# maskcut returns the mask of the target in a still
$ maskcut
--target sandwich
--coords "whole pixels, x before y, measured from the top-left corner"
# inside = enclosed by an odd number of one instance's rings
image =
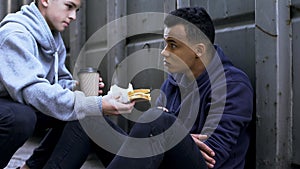
[[[133,89],[133,87],[131,83],[129,83],[128,88],[122,88],[115,84],[112,86],[111,87],[109,92],[107,93],[112,95],[117,101],[124,103],[128,103],[133,101],[138,102],[145,101],[149,101],[151,100],[150,93],[150,89]]]
[[[128,92],[128,98],[130,102],[135,101],[135,102],[146,101],[150,101],[151,99],[150,93],[150,89],[135,89]]]

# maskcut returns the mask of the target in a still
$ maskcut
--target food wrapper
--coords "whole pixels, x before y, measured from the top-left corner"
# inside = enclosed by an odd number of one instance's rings
[[[126,88],[122,88],[118,86],[115,84],[110,87],[110,92],[109,90],[108,94],[111,94],[113,98],[114,97],[117,101],[124,103],[129,103],[130,101],[128,96],[128,92],[133,90],[133,87],[131,83],[129,83],[127,90]]]

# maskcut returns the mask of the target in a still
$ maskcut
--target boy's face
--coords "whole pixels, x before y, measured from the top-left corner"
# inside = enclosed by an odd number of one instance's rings
[[[40,0],[43,6],[43,10],[41,11],[47,22],[51,30],[55,30],[60,32],[64,30],[68,27],[71,22],[72,21],[76,19],[76,13],[78,10],[81,4],[81,0]]]
[[[164,64],[167,69],[170,73],[186,73],[190,71],[195,75],[196,75],[198,70],[199,64],[197,64],[196,60],[197,56],[193,49],[192,50],[192,45],[190,45],[186,35],[185,28],[184,26],[180,24],[181,25],[176,25],[172,27],[166,27],[164,30],[164,39],[166,44],[161,54],[164,58]]]

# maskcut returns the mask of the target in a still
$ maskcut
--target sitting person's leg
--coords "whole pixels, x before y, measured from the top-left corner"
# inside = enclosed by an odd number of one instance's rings
[[[36,112],[37,118],[36,130],[47,130],[47,132],[37,148],[33,151],[33,153],[26,162],[26,164],[21,168],[40,169],[45,165],[52,153],[61,135],[63,130],[66,123],[66,122],[58,120],[49,116],[43,114],[39,112]]]
[[[67,123],[59,140],[56,145],[52,154],[48,161],[44,167],[44,169],[54,169],[58,168],[69,169],[78,169],[82,166],[89,154],[90,153],[91,145],[89,137],[86,134],[78,121],[73,121]]]
[[[115,156],[116,151],[115,153],[106,147],[101,146],[101,144],[98,144],[96,141],[100,139],[93,139],[93,138],[91,139],[93,143],[92,149],[93,148],[96,154],[101,161],[105,168],[106,167],[107,167],[113,159]],[[116,124],[109,119],[110,118],[105,117],[105,121],[107,122],[109,128],[113,129],[112,130],[117,132],[124,136],[125,136],[129,135],[121,128]],[[105,139],[111,142],[113,142],[116,140],[110,140],[111,137],[110,136],[108,137],[104,137],[101,139]],[[110,133],[110,130],[107,130],[107,133]],[[100,135],[104,133],[102,132],[101,132]]]
[[[188,169],[192,169],[196,168],[203,169],[207,168],[206,164],[197,146],[183,125],[178,121],[176,117],[170,114],[163,112],[159,109],[149,109],[139,120],[152,122],[146,123],[136,123],[133,127],[130,133],[130,137],[133,137],[137,139],[133,139],[129,138],[124,144],[118,154],[107,168],[110,169],[126,168],[131,169],[145,169],[143,168],[151,169],[164,168],[181,169],[183,168]],[[150,121],[157,116],[158,118],[153,121]],[[143,139],[145,141],[138,142]]]
[[[112,152],[107,151],[96,144],[93,139],[90,139],[83,126],[87,128],[91,127],[94,132],[95,130],[95,134],[100,136],[94,140],[105,139],[104,134],[105,127],[99,122],[99,118],[103,117],[88,117],[85,119],[80,121],[76,121],[68,122],[65,127],[62,134],[57,143],[51,156],[48,161],[44,167],[44,169],[54,169],[58,168],[69,169],[73,169],[80,168],[84,163],[92,149],[106,167],[115,156]],[[105,118],[107,123],[108,123],[110,127],[123,134],[126,135],[124,131],[115,124],[109,120],[110,119]]]
[[[0,168],[4,168],[6,166],[13,155],[26,141],[33,133],[34,131],[36,120],[35,111],[31,107],[21,104],[15,102],[9,99],[0,98],[0,155]]]
[[[167,151],[164,155],[163,161],[162,162],[159,168],[162,169],[170,169],[168,168],[177,169],[193,169],[195,168],[200,169],[204,169],[208,168],[203,157],[199,149],[190,135],[187,135],[181,142],[174,147]]]

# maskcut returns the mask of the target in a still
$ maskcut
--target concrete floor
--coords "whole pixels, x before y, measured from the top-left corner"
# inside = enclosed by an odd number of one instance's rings
[[[24,164],[25,160],[29,157],[35,147],[37,146],[40,139],[41,138],[36,138],[34,137],[30,139],[14,154],[14,155],[6,168],[3,169],[15,169],[20,166]],[[105,169],[101,163],[97,158],[95,155],[91,154],[88,158],[87,160],[81,168],[82,169]]]

